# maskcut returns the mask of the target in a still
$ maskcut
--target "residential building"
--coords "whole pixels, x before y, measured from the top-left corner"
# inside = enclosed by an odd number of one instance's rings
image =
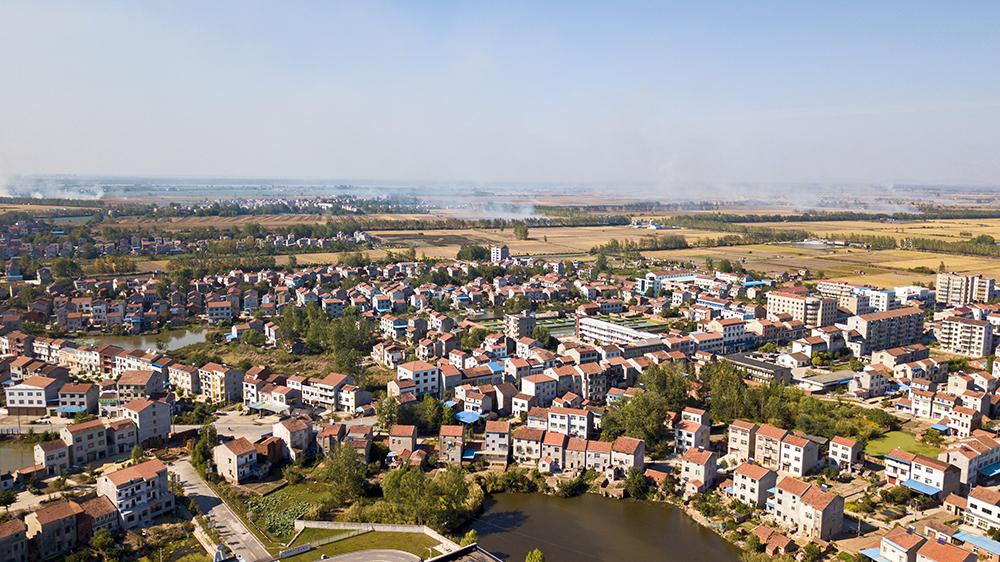
[[[461,425],[442,425],[439,434],[439,461],[451,464],[461,464],[463,457],[465,442],[465,427]]]
[[[775,290],[767,293],[767,320],[777,320],[784,314],[792,315],[792,319],[803,322],[807,328],[813,328],[830,325],[835,323],[838,299],[816,297]]]
[[[174,496],[168,489],[167,467],[156,458],[109,474],[100,476],[97,483],[97,494],[107,497],[119,512],[123,528],[127,530],[150,527],[154,518],[172,512],[174,508]]]
[[[712,487],[716,480],[718,460],[715,453],[701,448],[689,448],[682,458],[680,475],[684,490],[684,496],[688,497],[698,493],[704,493]]]
[[[75,550],[79,545],[78,541],[77,518],[84,512],[77,502],[69,501],[62,501],[57,503],[40,508],[28,514],[25,518],[27,540],[33,541],[38,553],[38,559],[45,560],[60,556],[64,557]]]
[[[213,450],[214,461],[220,476],[230,483],[236,485],[248,479],[253,475],[257,459],[257,451],[254,445],[243,436],[226,442],[216,446]]]
[[[980,357],[991,355],[995,348],[994,342],[993,325],[988,321],[956,316],[952,316],[941,323],[936,335],[942,349],[947,352],[975,357]]]
[[[735,456],[737,462],[744,462],[754,457],[756,436],[759,426],[754,423],[741,420],[734,420],[729,427],[728,454]]]
[[[227,366],[214,363],[209,363],[199,369],[199,383],[202,395],[212,402],[236,402],[242,399],[242,383],[245,373]]]
[[[849,330],[857,331],[864,341],[863,354],[883,349],[906,346],[918,343],[923,334],[923,311],[916,307],[907,306],[898,309],[858,316],[848,317],[847,325]]]
[[[293,461],[309,450],[313,443],[313,429],[312,422],[308,417],[297,416],[285,419],[274,424],[272,428],[272,434],[283,441],[282,457]]]
[[[781,448],[781,443],[789,433],[785,430],[765,424],[760,426],[757,432],[755,442],[755,451],[752,458],[755,462],[773,470],[781,470],[780,460]]]
[[[830,441],[828,455],[828,465],[841,471],[841,472],[852,473],[859,467],[864,466],[864,455],[863,446],[859,442],[839,436],[836,436]]]
[[[777,483],[772,501],[767,503],[775,521],[780,525],[799,533],[825,541],[829,541],[841,532],[843,520],[844,499],[839,495],[824,491],[789,476]]]
[[[818,445],[814,441],[795,435],[786,435],[780,445],[780,470],[799,477],[806,476],[815,469],[819,461]]]
[[[397,453],[403,450],[415,451],[417,447],[417,431],[415,426],[409,425],[395,425],[390,429],[389,450],[392,452]]]
[[[145,398],[130,402],[121,408],[123,417],[132,421],[137,429],[138,443],[144,446],[148,444],[160,444],[169,437],[171,424],[170,417],[170,406],[161,401]]]
[[[510,423],[505,421],[487,421],[485,429],[485,441],[483,451],[491,461],[501,461],[503,464],[507,463],[510,453],[511,436],[510,431]]]
[[[27,534],[27,528],[21,520],[15,518],[4,523],[0,524],[0,562],[28,562]]]
[[[777,479],[777,473],[759,465],[744,461],[733,473],[733,487],[730,493],[735,499],[758,508],[763,508],[769,496],[769,490],[775,486]]]

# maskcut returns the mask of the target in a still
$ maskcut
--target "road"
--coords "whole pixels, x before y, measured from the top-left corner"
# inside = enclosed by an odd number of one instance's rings
[[[269,560],[271,556],[257,538],[249,532],[243,523],[229,508],[208,486],[197,473],[193,466],[186,460],[179,460],[170,464],[168,469],[177,474],[183,486],[185,495],[196,502],[202,514],[208,514],[226,543],[235,555],[240,555],[248,562],[254,562],[260,560]]]
[[[281,419],[278,415],[269,415],[261,418],[256,415],[241,415],[234,411],[220,413],[219,418],[214,424],[219,435],[231,436],[235,438],[244,437],[253,443],[266,434],[271,434],[273,425]],[[340,423],[347,425],[372,425],[376,424],[376,417],[372,417],[351,419]],[[178,432],[190,429],[199,429],[201,426],[175,425],[173,431]]]

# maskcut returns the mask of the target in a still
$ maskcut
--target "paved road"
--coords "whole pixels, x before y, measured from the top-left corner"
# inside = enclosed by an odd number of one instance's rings
[[[214,424],[219,434],[236,438],[244,437],[253,443],[263,436],[272,432],[272,425],[282,419],[278,416],[271,415],[260,418],[256,415],[240,415],[235,412],[227,412],[221,414],[219,418]],[[342,422],[347,425],[372,425],[376,423],[376,417],[352,419]],[[175,425],[174,431],[184,431],[190,429],[197,429],[201,426]]]
[[[369,550],[359,552],[340,555],[325,559],[334,562],[421,562],[421,557],[406,552],[394,550]]]
[[[214,492],[206,484],[187,460],[179,460],[172,463],[167,467],[171,471],[177,473],[183,485],[184,492],[187,497],[194,500],[203,514],[208,514],[225,541],[235,555],[240,555],[248,562],[270,559],[270,555],[257,538],[247,530],[244,524]]]

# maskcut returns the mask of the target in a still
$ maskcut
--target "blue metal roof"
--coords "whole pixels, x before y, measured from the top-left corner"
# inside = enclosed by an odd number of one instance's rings
[[[773,487],[769,489],[766,491],[770,494],[776,494],[777,488],[775,487]]]
[[[934,496],[940,494],[941,490],[939,489],[913,479],[907,481],[900,484],[922,494],[929,496]]]
[[[963,531],[958,531],[953,536],[953,538],[965,543],[969,543],[977,547],[978,549],[987,551],[996,555],[1000,554],[1000,543],[987,537],[973,534]]]
[[[66,406],[64,407],[60,407],[55,410],[56,413],[72,413],[74,414],[86,410],[86,408],[77,406],[77,407]]]
[[[453,408],[458,402],[454,400],[450,400],[443,403],[443,407],[448,407]]]
[[[463,451],[462,458],[464,460],[474,460],[476,452],[475,450],[467,450]]]
[[[470,411],[463,411],[456,414],[456,419],[461,422],[467,424],[475,423],[480,419],[480,415]]]
[[[1000,463],[995,463],[979,470],[979,473],[985,475],[983,476],[992,477],[1000,474]]]
[[[860,551],[860,554],[876,562],[892,562],[887,559],[881,556],[879,547],[874,547],[876,548],[872,548]]]
[[[931,426],[931,429],[934,429],[940,431],[948,431],[949,427],[945,425],[939,424],[935,424]]]

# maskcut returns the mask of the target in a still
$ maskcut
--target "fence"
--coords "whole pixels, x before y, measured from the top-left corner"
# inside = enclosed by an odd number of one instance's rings
[[[430,528],[422,525],[384,524],[358,523],[352,523],[325,521],[308,521],[299,519],[294,522],[295,529],[300,530],[306,528],[317,528],[335,530],[366,530],[378,532],[413,533],[425,534],[445,545],[455,549],[459,548],[457,544]]]

